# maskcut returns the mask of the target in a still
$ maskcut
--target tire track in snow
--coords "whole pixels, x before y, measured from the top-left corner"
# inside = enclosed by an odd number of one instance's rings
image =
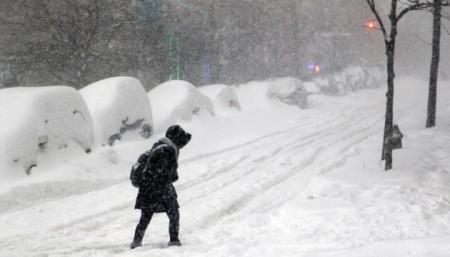
[[[383,118],[381,114],[380,117],[373,116],[374,120],[367,124],[369,128],[375,128],[370,131],[364,127],[352,133],[356,133],[357,137],[348,137],[344,136],[336,140],[328,145],[336,145],[341,147],[335,149],[331,149],[333,153],[337,155],[342,154],[336,158],[327,158],[330,154],[324,156],[325,160],[323,161],[319,159],[320,155],[324,153],[322,151],[310,165],[306,167],[302,165],[295,165],[295,169],[309,170],[309,176],[320,173],[327,172],[342,166],[350,158],[358,154],[359,152],[351,151],[353,147],[363,142],[371,137],[380,133],[380,130],[372,125],[379,124]],[[308,176],[304,176],[303,172],[295,175],[301,176],[300,180],[286,180],[282,182],[292,185],[284,185],[279,187],[280,193],[276,196],[272,197],[272,200],[258,206],[252,209],[253,210],[259,209],[265,207],[266,209],[275,208],[281,205],[285,202],[288,202],[290,198],[285,195],[288,193],[293,197],[298,196],[298,188],[306,184]],[[292,154],[287,158],[296,159],[296,154]],[[286,187],[287,188],[294,188],[293,192],[287,192]],[[272,192],[265,191],[264,194],[272,194]],[[321,148],[326,148],[326,146],[322,144]],[[313,166],[313,164],[319,165],[319,167]]]
[[[258,172],[260,166],[267,165],[264,162],[258,163],[262,160],[266,160],[288,152],[292,149],[311,145],[319,139],[322,140],[327,137],[336,135],[334,133],[330,133],[327,131],[331,128],[326,126],[324,130],[317,129],[314,133],[307,135],[298,132],[303,129],[303,127],[299,127],[291,134],[281,136],[285,138],[281,144],[278,139],[276,146],[276,150],[263,155],[265,157],[257,156],[251,159],[247,159],[245,163],[240,163],[240,165],[246,165],[251,168],[245,172],[240,172],[227,177],[227,182],[220,181],[216,183],[208,183],[213,188],[206,192],[204,187],[201,188],[203,195],[189,194],[186,195],[193,195],[192,200],[185,201],[182,205],[188,204],[193,201],[204,197],[212,193],[221,192],[219,191],[238,182],[236,180],[245,180],[248,176]],[[331,129],[334,131],[338,129],[347,129],[352,127],[356,124],[366,121],[371,118],[364,118],[355,120],[350,123],[347,121],[335,124]],[[194,186],[200,186],[202,183],[211,182],[210,180],[222,180],[225,173],[216,174],[214,171],[214,175],[219,175],[208,177],[211,179],[207,181],[200,181]],[[273,144],[274,140],[270,140],[265,146],[260,146],[257,148],[267,147],[264,149],[269,149]],[[293,141],[293,136],[301,136],[299,141]],[[283,145],[282,150],[279,152],[279,145]],[[192,190],[194,185],[193,185],[187,190]],[[237,165],[233,165],[234,169]]]
[[[331,171],[344,165],[349,158],[353,157],[359,153],[351,150],[354,146],[360,144],[366,140],[371,136],[365,136],[365,133],[361,133],[361,137],[355,140],[351,141],[346,145],[335,151],[343,154],[337,159],[330,159],[330,162],[321,163],[320,160],[315,159],[313,163],[307,167],[301,166],[297,166],[296,169],[300,168],[304,170],[311,170],[308,175],[312,175],[324,173]],[[276,208],[298,196],[298,190],[297,188],[306,186],[309,176],[304,176],[298,180],[286,180],[282,182],[288,185],[278,186],[284,192],[279,192],[277,197],[272,197],[272,201],[268,201],[269,204],[265,203],[251,209],[254,210],[258,209],[260,210],[265,209],[269,210],[270,209]],[[316,167],[312,164],[320,164],[320,167]],[[294,190],[290,190],[285,190],[285,188],[294,188]],[[271,194],[273,193],[268,191],[263,194]],[[374,132],[374,134],[378,134],[378,132]],[[300,174],[293,174],[296,175],[302,175]]]
[[[336,139],[334,138],[335,134],[330,134],[326,137],[331,137],[332,138],[324,141],[322,137],[322,144],[314,151],[312,155],[308,155],[306,159],[302,160],[300,164],[277,176],[258,183],[258,186],[252,188],[245,193],[229,203],[218,211],[208,215],[199,223],[198,227],[204,229],[217,222],[226,216],[234,214],[240,209],[250,204],[253,199],[258,197],[263,199],[265,203],[269,202],[265,196],[269,189],[274,187],[296,175],[303,175],[304,180],[308,178],[305,174],[299,173],[298,170],[300,168],[304,169],[312,165],[325,150],[326,145],[331,145],[344,142],[349,138],[349,134],[354,136],[355,133],[360,135],[357,140],[352,140],[346,145],[339,150],[339,152],[344,152],[351,147],[367,138],[367,130],[365,128],[353,131],[342,130],[346,131]],[[379,119],[372,119],[372,120],[369,124],[370,126],[379,123]],[[310,140],[302,146],[308,146],[311,144],[316,142],[316,140]],[[295,147],[301,149],[298,144]],[[338,163],[344,161],[339,159]],[[363,121],[370,120],[370,119],[363,119]],[[251,171],[252,173],[255,169],[254,167]],[[361,122],[358,119],[356,123]],[[299,154],[297,152],[291,155]],[[333,159],[332,164],[336,162]]]

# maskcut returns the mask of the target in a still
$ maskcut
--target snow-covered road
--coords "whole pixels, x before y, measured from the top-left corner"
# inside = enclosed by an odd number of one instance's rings
[[[448,155],[450,147],[441,148],[450,137],[440,137],[434,148],[418,152],[413,145],[422,143],[411,136],[411,143],[405,154],[398,154],[399,168],[393,176],[380,172],[379,144],[383,122],[384,90],[368,90],[348,97],[312,99],[313,110],[293,112],[282,117],[279,124],[264,132],[255,132],[253,136],[228,145],[199,153],[195,145],[181,154],[180,181],[176,183],[181,207],[181,239],[185,245],[179,248],[167,248],[167,219],[165,215],[156,215],[148,228],[143,247],[132,251],[128,248],[140,213],[133,208],[136,191],[126,178],[128,164],[120,164],[115,169],[125,169],[121,178],[113,179],[106,184],[100,181],[78,192],[62,193],[36,204],[27,203],[16,209],[7,209],[0,213],[0,256],[281,256],[449,256],[450,228],[450,190],[447,181],[450,161]],[[407,161],[415,154],[429,157],[428,163],[422,164]],[[114,151],[119,157],[130,148],[142,149],[142,144],[135,146],[131,144]],[[411,105],[405,104],[405,108],[399,110],[399,120],[408,115]],[[435,169],[426,180],[419,172],[430,168],[432,163]],[[233,132],[225,129],[217,140],[227,141],[227,132],[232,138]],[[209,134],[194,134],[194,139],[208,140]],[[98,169],[110,167],[83,163],[84,167]],[[436,139],[434,134],[424,135],[421,140]],[[71,163],[71,169],[82,166]],[[418,168],[410,171],[410,165]]]

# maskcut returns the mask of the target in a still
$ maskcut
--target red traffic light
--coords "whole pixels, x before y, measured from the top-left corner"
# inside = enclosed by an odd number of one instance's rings
[[[370,30],[376,30],[377,28],[377,22],[373,20],[370,20],[365,23],[365,27],[369,29]]]

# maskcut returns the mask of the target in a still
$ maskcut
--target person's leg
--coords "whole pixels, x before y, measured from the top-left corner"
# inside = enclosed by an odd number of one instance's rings
[[[153,214],[153,212],[147,209],[142,209],[141,213],[141,217],[139,222],[136,228],[135,233],[134,239],[132,244],[132,248],[133,248],[141,245],[146,230],[152,218]]]
[[[168,210],[167,214],[169,218],[169,229],[170,241],[173,242],[179,242],[179,222],[180,218],[179,209],[177,208],[172,208]]]

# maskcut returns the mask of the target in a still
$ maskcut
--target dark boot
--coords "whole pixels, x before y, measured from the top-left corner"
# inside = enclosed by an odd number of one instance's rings
[[[170,247],[171,246],[181,246],[182,245],[180,241],[179,240],[173,241],[172,240],[168,242],[168,246]]]
[[[130,248],[133,249],[138,248],[136,247],[141,247],[142,245],[142,243],[141,242],[137,242],[133,241],[130,245]]]

